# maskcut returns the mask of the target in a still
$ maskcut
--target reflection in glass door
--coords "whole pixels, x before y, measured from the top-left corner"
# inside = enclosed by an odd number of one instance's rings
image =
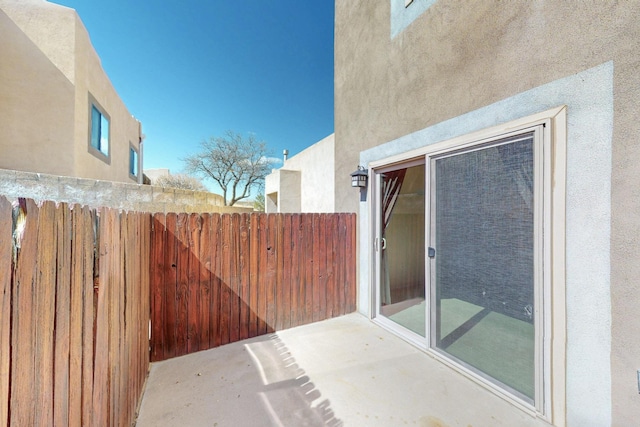
[[[378,278],[378,310],[379,314],[425,338],[425,164],[421,161],[379,172],[378,187],[378,257],[379,261]]]
[[[532,403],[534,396],[534,344],[534,232],[535,228],[534,131],[497,141],[493,145],[445,154],[431,159],[431,245],[435,247],[431,316],[431,346],[482,375],[500,383]]]

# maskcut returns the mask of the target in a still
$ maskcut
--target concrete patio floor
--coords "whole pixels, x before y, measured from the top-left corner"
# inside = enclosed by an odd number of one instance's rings
[[[376,325],[360,314],[351,314],[346,316],[295,328],[152,364],[136,427],[183,426],[396,426],[414,425],[433,427],[458,426],[544,426],[549,425],[521,410],[416,348]]]

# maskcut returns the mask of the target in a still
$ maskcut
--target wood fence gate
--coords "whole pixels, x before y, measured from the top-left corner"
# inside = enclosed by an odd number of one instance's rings
[[[158,361],[264,334],[353,312],[356,308],[355,214],[155,214],[152,221],[150,274],[151,302],[151,361]]]

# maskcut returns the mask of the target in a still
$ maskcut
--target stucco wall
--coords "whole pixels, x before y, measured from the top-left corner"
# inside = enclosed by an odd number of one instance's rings
[[[95,180],[0,169],[0,194],[10,198],[31,198],[37,201],[51,200],[64,203],[85,205],[96,208],[103,207],[108,207],[126,210],[150,212],[223,213],[251,213],[253,208],[226,207],[221,196],[213,193],[201,192],[144,185]]]
[[[75,10],[41,0],[0,0],[0,14],[2,37],[0,55],[0,86],[2,121],[0,133],[0,167],[20,170],[125,182],[137,182],[129,176],[129,144],[139,151],[141,130],[139,122],[131,115],[119,97],[103,69],[85,28]],[[94,98],[110,117],[110,160],[108,164],[89,152],[90,95]]]
[[[74,168],[73,134],[74,118],[74,87],[65,75],[15,23],[0,9],[0,167],[24,170],[35,170],[55,174],[67,173]]]
[[[640,417],[640,400],[636,376],[640,354],[640,317],[636,312],[640,299],[635,278],[640,277],[640,161],[640,129],[637,124],[637,101],[640,97],[640,2],[512,1],[506,8],[503,2],[437,1],[392,39],[390,2],[336,0],[335,74],[336,210],[358,211],[358,197],[348,190],[348,175],[361,160],[360,153],[394,140],[399,151],[409,136],[454,120],[464,128],[468,114],[554,82],[565,81],[602,66],[611,67],[610,97],[595,96],[583,107],[588,120],[568,134],[581,144],[568,147],[569,163],[578,161],[583,154],[572,150],[584,150],[597,162],[609,162],[610,167],[588,177],[599,185],[609,183],[609,190],[596,208],[584,200],[574,206],[576,220],[566,226],[577,227],[581,221],[596,221],[590,228],[577,228],[569,245],[574,248],[572,269],[597,268],[598,275],[576,284],[573,304],[567,310],[583,314],[568,321],[568,343],[580,341],[585,354],[576,356],[567,367],[575,388],[568,390],[568,425],[634,425]],[[589,120],[600,127],[608,121],[596,112],[606,99],[612,99],[612,116],[608,129],[611,143],[607,146],[587,133]],[[589,362],[593,352],[608,356],[590,371]],[[505,111],[493,110],[486,123],[500,123]],[[539,106],[546,101],[533,94],[521,101]],[[574,125],[575,112],[567,98],[569,126]],[[584,187],[576,180],[566,194],[577,193]],[[580,174],[589,167],[575,163],[573,173]],[[590,385],[580,390],[580,383]]]
[[[267,212],[271,212],[275,209],[279,212],[316,212],[321,213],[334,212],[334,146],[335,140],[332,134],[285,161],[283,166],[266,177],[265,184],[265,194],[268,196],[277,193],[278,202],[277,206],[272,205],[267,197]]]

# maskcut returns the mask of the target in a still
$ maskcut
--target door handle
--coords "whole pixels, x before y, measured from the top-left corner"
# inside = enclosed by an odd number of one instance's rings
[[[434,258],[436,253],[435,248],[431,247],[428,247],[428,257],[430,258]]]
[[[374,245],[376,251],[386,250],[386,239],[384,238],[377,239],[379,238],[377,238],[373,241],[375,242]],[[379,242],[381,243],[379,246]]]

